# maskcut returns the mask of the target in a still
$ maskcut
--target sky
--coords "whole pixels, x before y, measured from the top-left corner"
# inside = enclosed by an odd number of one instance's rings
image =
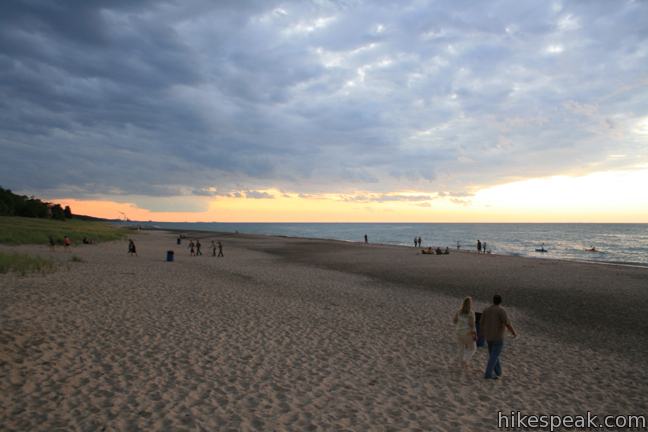
[[[648,1],[354,1],[196,1],[7,0],[0,3],[0,187],[69,205],[75,213],[111,218],[166,221],[485,222],[648,222],[648,57]]]

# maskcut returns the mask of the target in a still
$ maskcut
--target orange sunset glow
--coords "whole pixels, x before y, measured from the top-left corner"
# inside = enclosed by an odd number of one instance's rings
[[[625,172],[604,172],[578,177],[557,177],[523,180],[480,189],[471,196],[457,199],[431,194],[429,200],[420,197],[420,193],[408,191],[397,194],[323,194],[304,197],[297,194],[287,194],[271,188],[262,192],[270,198],[222,197],[193,197],[192,201],[199,201],[204,210],[190,212],[184,211],[151,211],[132,202],[119,202],[103,200],[54,199],[70,206],[77,213],[112,219],[127,218],[134,221],[241,222],[393,222],[398,221],[421,222],[559,222],[563,221],[582,222],[648,222],[648,194],[643,185],[648,184],[648,169]]]

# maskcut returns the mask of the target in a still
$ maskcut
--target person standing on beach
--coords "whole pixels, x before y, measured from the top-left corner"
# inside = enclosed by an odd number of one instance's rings
[[[223,250],[223,246],[221,242],[219,240],[218,243],[218,257],[224,257]]]
[[[457,340],[459,345],[459,358],[464,369],[467,370],[469,366],[469,362],[476,351],[476,343],[477,335],[475,327],[475,314],[473,310],[471,297],[466,297],[463,301],[460,309],[455,314],[453,318]]]
[[[136,247],[134,241],[131,239],[129,239],[128,249],[128,253],[131,257],[133,255],[137,256]]]
[[[418,238],[416,237],[414,237],[414,243],[415,249],[418,245]]]
[[[201,244],[199,240],[197,240],[196,245],[196,255],[200,255],[202,256],[201,248]]]
[[[483,242],[482,249],[483,249],[483,253],[486,254],[487,252],[487,243],[485,242]]]
[[[212,251],[212,256],[215,257],[216,255],[216,245],[214,241],[215,240],[211,240],[211,244],[210,244]]]
[[[480,320],[480,332],[487,342],[489,355],[484,377],[486,379],[498,379],[502,374],[501,362],[499,358],[503,348],[503,340],[505,331],[507,328],[513,337],[517,337],[517,333],[512,326],[505,310],[500,306],[502,299],[500,295],[494,295],[493,300],[493,304],[484,310]]]
[[[482,249],[482,245],[480,240],[478,238],[477,243],[477,248],[478,254],[481,253]]]
[[[421,247],[422,241],[422,239],[419,235],[418,240],[418,246]]]
[[[195,256],[195,245],[192,239],[189,244],[190,254],[191,256]]]
[[[368,242],[368,237],[366,233],[364,236],[364,241],[366,245]]]

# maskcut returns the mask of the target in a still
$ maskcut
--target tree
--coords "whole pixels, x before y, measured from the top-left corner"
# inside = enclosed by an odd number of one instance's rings
[[[63,209],[60,204],[56,204],[50,207],[52,216],[53,219],[60,220],[64,220],[65,218],[65,213]]]
[[[58,204],[53,204],[44,202],[32,196],[31,197],[14,194],[11,190],[0,187],[0,215],[5,216],[15,216],[37,218],[46,218],[50,217],[61,220],[72,217],[72,211],[68,205],[64,209]]]

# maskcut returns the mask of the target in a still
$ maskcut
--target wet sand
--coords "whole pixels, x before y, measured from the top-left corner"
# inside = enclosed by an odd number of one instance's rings
[[[135,236],[139,257],[127,257],[127,242],[77,246],[69,253],[40,246],[0,247],[4,251],[30,252],[62,261],[58,271],[43,275],[0,275],[0,430],[386,430],[495,431],[498,411],[519,410],[527,414],[648,414],[648,384],[645,312],[648,308],[648,269],[463,253],[440,256],[422,255],[412,248],[275,237],[201,234],[204,256],[190,257],[185,242],[178,248],[173,232],[146,232]],[[478,349],[469,372],[460,370],[451,317],[465,295],[474,295],[478,311],[484,308],[494,292],[501,294],[520,337],[508,340],[503,355],[504,378],[494,382],[482,379],[486,350]],[[211,238],[223,241],[225,258],[211,257],[208,247]],[[163,262],[167,249],[175,250],[175,262]],[[73,254],[83,261],[71,262]]]

